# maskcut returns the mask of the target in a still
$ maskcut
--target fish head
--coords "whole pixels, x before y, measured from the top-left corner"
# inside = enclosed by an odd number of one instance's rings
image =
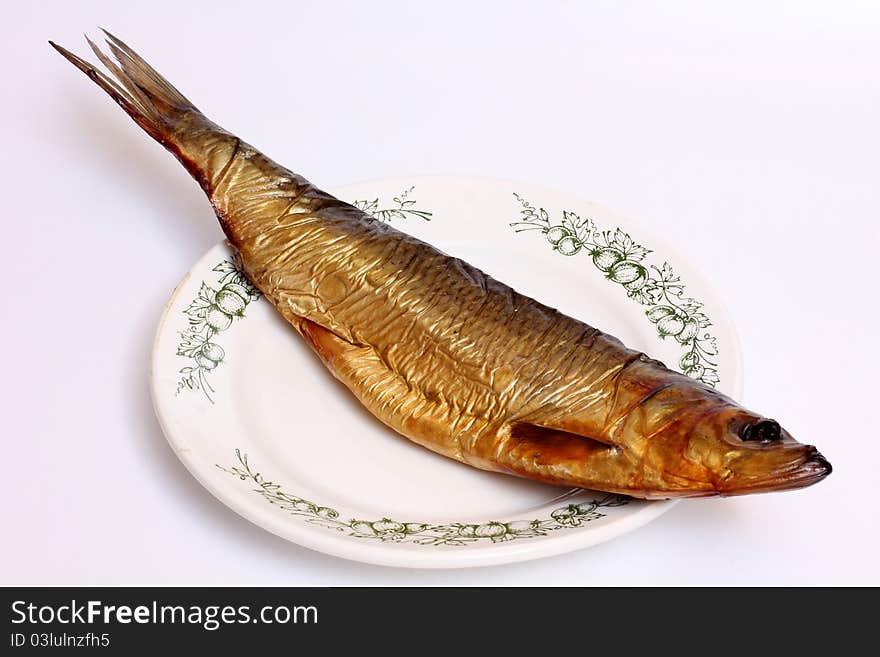
[[[796,489],[817,483],[831,473],[831,465],[814,446],[800,443],[776,421],[734,405],[722,405],[696,412],[669,427],[669,431],[662,432],[646,445],[645,464],[673,492],[665,497],[696,495],[735,495]]]

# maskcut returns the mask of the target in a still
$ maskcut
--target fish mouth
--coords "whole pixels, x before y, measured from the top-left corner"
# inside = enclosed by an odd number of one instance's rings
[[[785,491],[807,487],[817,483],[832,473],[832,467],[829,461],[813,446],[805,446],[797,458],[789,460],[781,466],[773,468],[769,473],[755,476],[739,476],[735,474],[719,485],[719,493],[724,496],[732,496],[744,494]]]

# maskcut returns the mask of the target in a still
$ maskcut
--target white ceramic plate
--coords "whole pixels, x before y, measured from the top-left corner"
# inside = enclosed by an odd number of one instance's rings
[[[152,384],[155,407],[168,441],[193,475],[226,505],[264,529],[302,545],[337,556],[384,565],[416,567],[463,567],[532,559],[594,545],[643,525],[669,509],[671,502],[643,502],[590,491],[566,490],[500,474],[483,472],[431,453],[394,433],[369,415],[333,377],[265,300],[250,295],[229,248],[218,243],[192,269],[173,294],[161,319],[154,346]],[[623,341],[738,398],[742,389],[738,339],[714,293],[684,258],[634,222],[571,195],[528,184],[477,178],[421,177],[367,182],[330,191],[409,233],[466,260],[522,292],[616,336]]]

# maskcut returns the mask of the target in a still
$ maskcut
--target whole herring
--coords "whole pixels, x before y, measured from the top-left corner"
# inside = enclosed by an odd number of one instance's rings
[[[798,443],[775,421],[745,409],[721,393],[623,345],[619,340],[519,293],[463,261],[446,254],[325,193],[212,122],[123,42],[107,33],[112,59],[88,41],[113,78],[58,45],[52,45],[105,91],[152,137],[170,150],[202,186],[252,282],[309,344],[326,366],[379,420],[416,443],[472,466],[566,486],[589,488],[645,498],[696,497],[787,490],[814,484],[832,472],[830,464],[813,447]],[[611,253],[595,253],[596,265],[633,287],[642,281],[642,271]],[[242,309],[240,294],[231,286],[217,299],[224,319]],[[671,310],[657,321],[672,334],[691,329]],[[219,346],[209,345],[199,355],[209,364],[223,357]],[[558,249],[569,248],[560,233]]]

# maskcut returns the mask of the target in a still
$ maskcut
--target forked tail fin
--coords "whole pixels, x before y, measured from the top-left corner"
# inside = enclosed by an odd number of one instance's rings
[[[51,45],[107,93],[150,135],[175,156],[200,185],[210,200],[225,232],[231,243],[238,245],[243,239],[235,227],[238,221],[251,221],[256,210],[272,217],[281,216],[308,193],[309,203],[342,203],[315,189],[305,180],[271,160],[208,119],[183,95],[122,41],[106,32],[110,55],[104,53],[87,39],[98,58],[106,66],[108,73],[103,72],[88,62],[50,41]]]
[[[106,74],[88,62],[51,41],[51,45],[106,92],[150,135],[174,155],[197,181],[210,198],[213,190],[211,180],[216,171],[227,167],[236,153],[239,140],[209,120],[183,95],[124,42],[104,30],[113,58],[103,52],[86,36],[87,42],[111,75]]]
[[[83,72],[105,91],[148,133],[161,142],[173,131],[175,123],[185,114],[198,111],[191,102],[126,44],[108,32],[103,30],[107,37],[107,44],[116,61],[102,51],[86,36],[87,41],[96,55],[115,78],[109,76],[88,62],[51,41],[50,45]]]

